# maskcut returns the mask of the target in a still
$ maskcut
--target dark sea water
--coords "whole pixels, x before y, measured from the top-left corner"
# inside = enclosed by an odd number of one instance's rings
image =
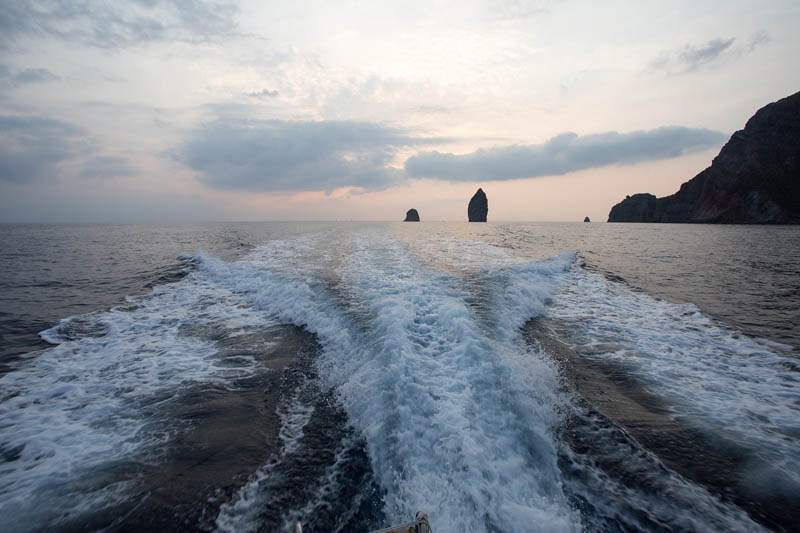
[[[800,227],[557,223],[422,223],[225,223],[158,225],[0,225],[0,531],[174,530],[276,531],[301,521],[305,531],[365,531],[409,520],[417,510],[427,511],[435,531],[793,531],[800,519]]]

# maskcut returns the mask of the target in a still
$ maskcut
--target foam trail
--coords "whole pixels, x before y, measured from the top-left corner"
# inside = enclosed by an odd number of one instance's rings
[[[613,423],[596,413],[579,397],[568,394],[569,400],[554,394],[541,402],[566,414],[569,421],[558,433],[567,440],[559,442],[559,462],[570,503],[581,511],[583,524],[588,530],[631,529],[649,530],[658,529],[752,531],[762,530],[741,509],[722,503],[702,487],[689,482],[670,470]],[[436,262],[436,253],[430,255],[429,248],[446,247],[448,268],[465,273],[466,284],[474,294],[470,299],[484,320],[483,329],[490,337],[513,342],[518,338],[520,329],[530,318],[548,314],[557,294],[570,291],[575,254],[566,252],[542,261],[525,261],[486,243],[467,242],[437,237],[436,242],[422,244],[424,255]],[[542,380],[542,371],[530,365],[531,354],[522,349],[498,351],[505,365],[514,369],[514,379],[504,384],[504,388],[524,398],[527,391],[536,390],[541,399],[544,391],[552,390],[552,376]],[[474,272],[476,263],[486,271],[482,274]]]
[[[241,328],[269,324],[263,315],[243,306],[232,293],[207,282],[202,274],[196,273],[175,284],[158,286],[148,295],[130,299],[129,305],[102,312],[63,320],[59,325],[42,333],[44,339],[58,344],[21,363],[16,370],[0,377],[0,529],[7,531],[45,528],[64,523],[82,514],[125,500],[130,483],[115,476],[114,469],[128,461],[149,462],[151,454],[179,428],[161,420],[161,409],[186,389],[202,382],[226,386],[232,378],[248,376],[256,369],[248,360],[222,361],[213,341],[183,332],[186,326],[212,323],[234,335]]]
[[[800,432],[800,370],[789,347],[746,336],[715,321],[690,304],[679,305],[656,299],[618,283],[611,282],[597,274],[575,269],[570,275],[570,281],[556,298],[548,316],[561,321],[567,341],[580,349],[584,356],[620,362],[664,399],[676,417],[708,434],[727,439],[748,449],[755,450],[771,472],[763,472],[774,484],[792,487],[791,492],[800,491],[800,453],[797,446],[797,436]]]
[[[367,321],[354,321],[315,279],[278,272],[282,266],[271,246],[261,248],[235,266],[208,259],[201,265],[283,321],[303,325],[320,337],[324,350],[319,364],[322,376],[335,385],[352,424],[364,435],[375,475],[385,493],[385,512],[390,521],[403,521],[420,509],[430,509],[436,531],[479,530],[527,531],[536,526],[548,531],[571,531],[579,528],[579,520],[562,493],[551,428],[558,423],[556,371],[545,361],[526,353],[518,334],[490,335],[482,330],[458,286],[459,279],[422,265],[400,243],[378,232],[364,231],[354,236],[347,251],[348,260],[340,268],[347,299],[358,302],[357,313]],[[572,259],[565,257],[555,261],[562,272]],[[547,279],[546,267],[538,274]]]
[[[561,446],[562,466],[565,473],[565,485],[571,499],[583,512],[587,531],[717,531],[746,532],[765,531],[760,525],[752,521],[744,511],[734,505],[721,502],[704,488],[685,479],[665,467],[659,459],[644,449],[628,434],[579,398],[574,398],[572,404],[573,413],[571,421],[562,434],[565,439]]]
[[[259,521],[265,498],[262,487],[269,482],[271,491],[280,491],[282,478],[280,470],[284,463],[290,459],[292,454],[296,452],[304,435],[304,429],[309,422],[314,411],[313,406],[306,405],[298,394],[290,400],[284,401],[278,410],[281,427],[279,433],[280,447],[277,453],[266,464],[262,466],[238,492],[233,502],[222,505],[216,522],[217,530],[225,532],[257,531],[261,525]],[[275,495],[268,494],[265,496],[277,499]]]
[[[509,356],[520,351],[520,345],[483,335],[465,302],[465,294],[457,287],[457,278],[424,268],[396,243],[383,243],[374,235],[360,235],[353,245],[347,282],[369,306],[374,346],[351,362],[358,369],[341,386],[357,424],[368,429],[367,441],[383,487],[392,487],[387,497],[387,512],[392,517],[409,516],[414,510],[431,506],[445,529],[463,530],[479,524],[511,531],[528,529],[533,520],[551,530],[570,530],[574,519],[561,493],[550,427],[558,421],[550,395],[556,385],[554,372],[542,361],[528,358],[528,367],[544,378],[522,393],[515,371],[520,369],[520,360]]]
[[[280,323],[296,324],[315,334],[323,349],[295,395],[281,400],[279,451],[221,511],[216,524],[222,530],[257,530],[270,520],[283,520],[276,528],[297,519],[318,528],[333,494],[341,494],[337,506],[366,496],[344,494],[351,471],[380,486],[386,522],[403,522],[420,510],[428,511],[436,531],[573,531],[622,523],[631,527],[758,529],[741,515],[723,506],[702,489],[674,475],[611,424],[584,413],[565,389],[556,367],[545,354],[524,342],[519,329],[531,318],[546,314],[568,326],[572,341],[596,352],[594,356],[622,359],[677,405],[688,389],[696,405],[676,411],[729,426],[734,437],[758,446],[786,472],[797,472],[789,438],[796,433],[796,368],[776,348],[739,336],[705,318],[693,308],[659,302],[574,268],[575,254],[566,253],[541,261],[526,261],[492,245],[433,236],[418,243],[400,241],[389,230],[369,229],[311,234],[259,246],[238,262],[227,263],[199,253],[196,270],[181,280],[109,312],[73,317],[42,336],[58,344],[0,379],[0,529],[16,530],[27,521],[29,529],[64,526],[75,515],[125,500],[132,487],[108,481],[116,465],[129,461],[155,461],[155,448],[181,430],[162,418],[163,407],[196,385],[229,386],[232,379],[258,372],[255,360],[222,361],[216,342],[197,333],[217,328],[232,336],[238,330]],[[600,458],[610,463],[625,457],[622,480],[611,477],[593,463]],[[309,473],[315,443],[331,458]],[[565,429],[579,427],[581,434],[567,444],[559,440]],[[731,394],[749,395],[753,403],[738,408]],[[625,484],[631,471],[644,480],[637,489]],[[574,444],[603,442],[592,454]],[[348,527],[349,515],[328,527],[337,530]],[[264,515],[264,505],[282,508],[278,516]],[[591,508],[607,522],[595,521],[583,508]],[[700,502],[689,509],[668,500]],[[328,406],[331,390],[338,398],[336,410]],[[435,259],[441,248],[448,263]],[[567,416],[581,422],[565,426]]]
[[[318,390],[315,380],[307,381],[291,395],[282,399],[278,412],[282,424],[279,435],[280,443],[266,464],[260,467],[234,497],[232,501],[222,505],[216,521],[217,530],[244,532],[270,530],[294,531],[295,524],[300,521],[306,531],[337,531],[366,530],[370,528],[355,519],[364,503],[375,491],[361,440],[353,430],[345,424],[345,418],[330,396]]]

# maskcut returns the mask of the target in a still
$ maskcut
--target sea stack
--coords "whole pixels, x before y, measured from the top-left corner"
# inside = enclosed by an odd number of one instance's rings
[[[583,222],[585,223],[589,223],[590,222],[590,218],[588,216],[586,217],[585,217]]]
[[[760,108],[747,122],[744,129],[734,133],[708,168],[683,184],[677,192],[669,196],[658,198],[651,194],[641,193],[626,197],[623,201],[613,206],[609,214],[608,222],[720,223],[763,224],[800,224],[800,92]]]
[[[469,222],[487,222],[488,206],[488,198],[480,187],[470,200],[468,207],[468,218]]]
[[[419,214],[418,214],[417,210],[412,208],[407,211],[406,216],[404,220],[404,222],[419,222],[420,220]]]

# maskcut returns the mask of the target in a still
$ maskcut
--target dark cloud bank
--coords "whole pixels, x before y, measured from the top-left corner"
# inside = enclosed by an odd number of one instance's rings
[[[409,178],[428,178],[452,181],[475,181],[508,180],[555,175],[601,166],[631,164],[644,161],[678,157],[695,151],[717,146],[726,141],[727,135],[713,130],[671,127],[628,133],[613,132],[582,136],[572,133],[562,134],[540,145],[521,145],[483,149],[462,155],[426,151],[408,159],[404,169],[390,167],[400,150],[428,145],[445,144],[449,139],[419,137],[408,131],[372,123],[337,121],[310,122],[294,121],[250,121],[239,119],[220,119],[195,131],[191,139],[175,153],[175,157],[196,171],[201,182],[215,189],[275,192],[320,190],[329,191],[341,187],[362,187],[367,190],[379,190],[401,183]]]
[[[173,157],[196,171],[201,182],[215,189],[271,192],[286,191],[330,191],[342,187],[360,187],[366,190],[380,190],[402,183],[410,178],[430,178],[457,182],[507,180],[557,175],[590,168],[677,157],[695,151],[720,145],[728,136],[712,130],[671,127],[628,133],[612,132],[582,136],[572,133],[563,134],[537,145],[520,145],[482,149],[463,155],[435,152],[423,152],[408,159],[403,169],[392,166],[402,151],[452,142],[447,138],[421,136],[411,131],[374,123],[342,121],[268,121],[225,118],[197,128],[180,148],[172,151]],[[102,154],[102,149],[83,128],[57,120],[34,116],[0,116],[0,179],[14,184],[47,180],[60,173],[67,162],[78,177],[93,179],[137,175],[137,171],[126,158]]]
[[[678,157],[694,151],[717,146],[727,139],[727,134],[706,129],[696,129],[681,127],[663,127],[652,130],[623,133],[612,132],[580,136],[574,133],[561,134],[544,143],[536,145],[519,145],[478,150],[468,154],[459,155],[435,152],[422,153],[408,159],[405,166],[408,176],[418,178],[433,178],[454,181],[508,180],[556,175],[602,166],[631,164],[644,161]]]
[[[404,130],[373,123],[338,121],[304,122],[300,121],[221,119],[197,129],[189,142],[177,152],[177,158],[198,172],[200,180],[208,186],[219,189],[262,191],[289,191],[318,190],[331,191],[336,188],[350,186],[378,190],[397,184],[405,178],[403,170],[389,167],[399,150],[409,147],[446,142],[446,139],[417,137]]]

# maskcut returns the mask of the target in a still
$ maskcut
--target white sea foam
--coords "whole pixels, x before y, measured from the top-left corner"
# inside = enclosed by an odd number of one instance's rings
[[[42,333],[43,338],[56,345],[19,364],[18,368],[0,378],[0,446],[20,457],[0,463],[0,530],[11,531],[49,527],[122,498],[122,482],[107,484],[116,465],[128,460],[148,460],[142,453],[154,453],[156,446],[168,439],[174,426],[159,423],[159,409],[190,387],[203,382],[227,386],[232,378],[250,375],[255,370],[252,360],[221,361],[213,341],[182,332],[188,326],[212,325],[233,334],[243,328],[270,324],[262,314],[242,305],[231,292],[206,282],[201,274],[194,274],[179,283],[160,286],[147,295],[131,299],[130,304],[109,311],[71,318]]]
[[[588,514],[586,531],[647,531],[654,530],[677,531],[718,531],[751,533],[765,530],[738,507],[722,502],[701,486],[693,483],[666,468],[659,459],[635,443],[631,437],[595,411],[586,412],[576,407],[575,416],[580,422],[569,429],[573,437],[579,433],[576,450],[562,443],[561,451],[569,460],[569,475],[565,481],[568,490],[577,500],[589,503],[591,509]]]
[[[668,470],[659,460],[624,436],[624,432],[607,421],[599,421],[588,415],[588,424],[580,430],[588,433],[587,438],[597,442],[604,461],[620,461],[626,465],[617,473],[624,476],[629,484],[610,477],[592,462],[600,458],[579,459],[564,443],[559,443],[561,456],[572,458],[568,471],[581,472],[577,486],[574,479],[568,480],[573,497],[579,494],[594,508],[585,518],[587,530],[606,527],[604,520],[649,530],[655,523],[686,530],[760,531],[761,527],[750,519],[742,510],[721,502],[702,487],[687,481],[677,474]],[[483,326],[492,338],[514,341],[519,335],[520,328],[531,318],[552,313],[552,305],[556,295],[562,291],[581,290],[573,287],[576,255],[568,252],[543,260],[529,261],[494,245],[437,235],[434,239],[420,243],[410,242],[414,249],[422,249],[427,262],[434,264],[447,263],[446,269],[466,274],[466,286],[480,295],[478,305],[488,306],[482,314],[489,318]],[[553,376],[530,364],[528,348],[499,351],[509,368],[514,368],[515,380],[502,384],[505,389],[514,391],[522,398],[528,390],[537,390],[542,405],[582,418],[586,417],[577,399],[570,399],[569,404],[558,394],[546,394],[553,389]],[[639,486],[631,486],[631,475],[638,478]],[[654,522],[641,521],[646,515]]]
[[[549,316],[560,321],[566,329],[566,340],[580,349],[586,356],[620,363],[666,401],[674,416],[713,436],[723,437],[757,453],[764,465],[760,474],[778,485],[787,483],[793,487],[792,492],[800,491],[800,450],[796,444],[800,432],[800,375],[796,357],[787,346],[749,337],[712,319],[690,304],[679,305],[653,298],[619,283],[608,281],[602,276],[576,267],[549,312]]]
[[[579,529],[579,519],[562,494],[551,428],[558,423],[556,373],[546,360],[530,353],[502,316],[495,333],[480,327],[457,278],[419,263],[402,244],[379,232],[362,231],[351,240],[339,272],[347,299],[359,302],[359,312],[367,321],[354,322],[316,279],[282,272],[283,265],[272,244],[258,249],[236,265],[205,258],[200,265],[220,282],[251,298],[257,306],[284,321],[302,325],[318,335],[324,349],[320,361],[321,373],[337,390],[352,424],[364,435],[375,475],[386,494],[385,512],[390,520],[403,521],[420,509],[431,509],[431,518],[436,531],[498,529],[510,531],[546,530],[565,531]],[[521,267],[507,275],[536,278],[545,285],[538,294],[520,289],[527,300],[556,292],[550,274],[564,271],[572,257],[565,256],[546,263]],[[521,304],[517,312],[541,313],[544,302]],[[503,297],[513,300],[514,292]]]
[[[230,384],[230,378],[255,372],[253,359],[221,361],[214,341],[186,332],[212,324],[228,332],[283,322],[303,326],[316,335],[324,350],[317,361],[321,380],[334,389],[358,435],[365,440],[375,478],[385,495],[384,513],[391,522],[403,522],[420,510],[428,511],[435,530],[572,531],[582,529],[580,514],[569,505],[557,460],[560,445],[554,436],[569,406],[556,369],[546,356],[522,342],[520,327],[529,319],[546,313],[573,325],[576,341],[595,348],[598,355],[630,362],[667,396],[693,395],[692,415],[728,424],[747,440],[762,438],[775,458],[794,461],[785,437],[796,434],[796,390],[781,369],[788,362],[771,348],[718,326],[692,309],[657,301],[571,267],[575,254],[566,253],[543,261],[525,261],[497,247],[474,242],[434,238],[404,244],[388,231],[371,228],[352,233],[311,234],[259,246],[240,261],[231,264],[199,253],[196,270],[178,283],[162,286],[125,307],[86,316],[43,333],[43,338],[59,343],[0,379],[0,439],[4,450],[20,449],[20,459],[0,463],[0,528],[13,529],[26,519],[30,529],[56,525],[90,507],[103,507],[126,488],[110,484],[76,506],[68,491],[50,491],[136,456],[169,438],[169,427],[152,423],[158,406],[198,383]],[[223,530],[257,530],[263,483],[275,474],[273,457],[221,512],[216,525]],[[306,403],[289,402],[281,408],[280,453],[297,453],[313,411]],[[334,490],[338,456],[319,484],[320,491]],[[314,512],[315,501],[288,512],[292,520]],[[726,387],[732,382],[735,394],[747,394],[753,401],[740,408]],[[46,516],[33,510],[46,500],[53,512]]]
[[[246,484],[240,488],[233,501],[222,505],[216,523],[217,530],[224,532],[246,532],[257,531],[260,525],[259,516],[265,506],[265,499],[274,498],[279,496],[263,490],[266,481],[270,481],[275,490],[279,491],[284,480],[281,477],[280,468],[297,450],[304,435],[304,430],[314,412],[314,408],[304,403],[296,390],[295,396],[280,405],[277,412],[281,423],[279,434],[280,446],[270,459],[252,475]]]
[[[206,257],[201,267],[278,319],[302,325],[318,335],[324,349],[319,362],[322,376],[336,388],[351,422],[365,438],[375,478],[385,493],[384,511],[389,521],[401,522],[421,509],[429,511],[435,530],[569,531],[582,529],[580,517],[567,503],[557,459],[558,448],[553,431],[572,407],[560,391],[559,376],[548,358],[522,343],[519,329],[529,319],[551,311],[550,305],[560,290],[572,291],[574,254],[567,253],[542,261],[522,261],[497,249],[484,255],[481,243],[449,241],[448,246],[456,260],[455,271],[470,263],[473,255],[490,256],[494,268],[466,279],[431,267],[430,255],[420,262],[408,246],[375,229],[356,234],[349,243],[336,243],[347,260],[337,262],[339,287],[334,293],[302,267],[294,272],[284,272],[275,243],[256,250],[240,263],[230,265]],[[637,513],[661,513],[654,519],[682,525],[724,524],[733,530],[759,529],[742,513],[719,504],[708,492],[667,471],[656,459],[639,450],[662,487],[694,503],[695,511],[682,508],[667,499],[617,485],[590,465],[574,465],[600,484],[584,494],[602,512],[617,513],[601,495],[603,483],[628,501],[629,523],[637,524]],[[255,492],[223,513],[221,525],[234,523],[237,508],[245,517],[259,507]],[[291,515],[302,521],[304,512],[312,512],[313,502]],[[291,243],[290,250],[307,252],[315,247]]]
[[[443,530],[464,530],[480,524],[509,531],[530,529],[533,522],[550,531],[572,529],[575,520],[560,491],[560,482],[550,428],[558,421],[554,408],[555,374],[545,361],[526,353],[517,337],[508,336],[509,325],[502,320],[496,323],[496,335],[481,332],[455,277],[423,267],[398,244],[383,242],[377,235],[359,235],[353,245],[345,280],[361,301],[366,301],[372,321],[368,349],[352,353],[339,376],[341,389],[356,425],[366,430],[368,447],[381,485],[388,489],[386,514],[398,520],[428,506],[435,510],[434,526]],[[519,378],[536,376],[534,383]]]

